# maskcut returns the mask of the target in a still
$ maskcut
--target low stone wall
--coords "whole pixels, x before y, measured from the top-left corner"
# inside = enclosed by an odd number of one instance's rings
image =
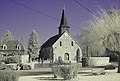
[[[109,62],[109,57],[85,57],[83,58],[82,59],[82,65],[83,67],[90,66],[103,66],[111,64]]]
[[[109,57],[89,57],[88,62],[88,66],[104,66],[109,64]]]

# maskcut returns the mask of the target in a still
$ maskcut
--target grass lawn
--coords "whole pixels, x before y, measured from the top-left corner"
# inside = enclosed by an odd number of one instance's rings
[[[105,70],[106,74],[102,75],[92,75],[91,72],[91,68],[81,68],[81,70],[80,70],[78,75],[77,78],[69,80],[57,79],[53,77],[55,76],[51,73],[47,73],[47,70],[43,69],[41,69],[41,71],[46,71],[46,73],[42,73],[35,75],[21,76],[19,77],[19,81],[120,81],[120,75],[118,72],[117,74],[117,69],[113,70]],[[38,72],[36,71],[38,70],[34,71],[34,72]],[[40,72],[40,70],[38,71]]]

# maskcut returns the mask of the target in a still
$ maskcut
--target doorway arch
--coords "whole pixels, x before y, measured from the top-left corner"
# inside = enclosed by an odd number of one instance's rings
[[[69,54],[67,53],[64,54],[64,59],[65,61],[69,61]]]
[[[80,62],[80,52],[79,47],[76,52],[76,61],[79,62]]]

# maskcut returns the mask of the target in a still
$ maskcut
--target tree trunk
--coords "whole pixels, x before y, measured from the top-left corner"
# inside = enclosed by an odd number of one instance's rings
[[[120,73],[120,52],[118,55],[118,73]]]
[[[88,53],[88,46],[86,44],[86,56],[88,57],[89,56]]]

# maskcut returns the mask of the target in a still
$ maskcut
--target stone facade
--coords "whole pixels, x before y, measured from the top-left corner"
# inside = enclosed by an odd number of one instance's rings
[[[82,52],[79,46],[78,45],[72,38],[69,34],[65,32],[56,42],[52,45],[53,49],[54,60],[58,58],[60,55],[62,57],[63,61],[72,61],[72,62],[76,61],[80,61],[80,57],[82,57]]]

